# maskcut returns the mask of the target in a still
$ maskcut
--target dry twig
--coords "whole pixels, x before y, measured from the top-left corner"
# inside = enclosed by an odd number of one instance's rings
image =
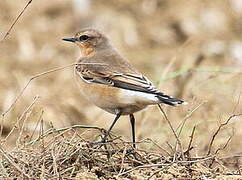
[[[215,155],[219,153],[218,152],[225,149],[228,145],[234,135],[234,130],[233,133],[231,136],[230,135],[226,142],[223,146],[223,147],[218,148],[215,152]]]
[[[10,36],[10,33],[14,26],[15,26],[19,19],[23,14],[26,10],[28,6],[32,3],[32,0],[29,0],[26,4],[25,6],[13,22],[6,33],[5,34],[1,41],[0,42],[4,41],[7,37],[9,34]]]
[[[95,129],[101,131],[99,132],[103,132],[105,130],[102,128],[100,128],[96,126],[92,126],[80,125],[73,125],[73,126],[62,128],[57,129],[53,128],[49,129],[40,136],[37,138],[29,142],[29,144],[32,144],[36,142],[45,137],[57,132],[60,132],[64,131],[78,128],[91,129]]]
[[[196,127],[197,126],[194,126],[191,134],[190,139],[187,150],[183,153],[186,154],[187,154],[190,159],[190,153],[189,153],[192,148],[193,147],[191,147],[194,136],[195,131]]]
[[[179,138],[184,127],[186,122],[193,114],[194,113],[203,105],[206,103],[204,102],[203,102],[201,103],[193,109],[187,114],[186,115],[178,126],[176,130],[177,131],[180,127],[179,133],[178,131],[178,136]]]
[[[213,144],[216,137],[222,128],[228,124],[230,120],[234,118],[235,117],[242,116],[242,114],[234,114],[232,115],[226,120],[227,121],[219,125],[218,129],[217,129],[213,135],[208,147],[207,157],[208,156],[210,155]]]
[[[183,149],[182,144],[180,140],[173,127],[172,126],[172,125],[165,113],[161,107],[159,103],[158,106],[160,110],[164,116],[165,120],[169,123],[168,124],[171,129],[173,133],[173,134],[175,137],[180,148],[181,152],[182,159],[184,159]],[[175,151],[174,158],[176,156],[176,152]]]

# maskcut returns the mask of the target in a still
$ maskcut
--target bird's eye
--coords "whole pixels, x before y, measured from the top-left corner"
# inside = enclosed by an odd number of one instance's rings
[[[83,35],[79,37],[80,42],[81,41],[85,41],[89,39],[89,36],[85,35]]]

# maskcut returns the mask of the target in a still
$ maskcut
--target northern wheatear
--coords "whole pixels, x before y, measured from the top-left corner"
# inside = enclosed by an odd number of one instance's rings
[[[154,87],[152,83],[136,69],[114,49],[105,35],[94,29],[85,29],[78,32],[73,38],[64,38],[63,40],[72,42],[79,46],[81,52],[81,56],[75,68],[76,75],[79,80],[78,83],[80,86],[84,96],[97,106],[108,112],[116,115],[114,120],[103,139],[105,142],[109,133],[121,115],[129,115],[132,129],[132,135],[133,145],[135,148],[135,119],[133,113],[134,113],[143,109],[149,105],[160,104],[164,103],[173,106],[186,103],[183,101],[164,94]]]

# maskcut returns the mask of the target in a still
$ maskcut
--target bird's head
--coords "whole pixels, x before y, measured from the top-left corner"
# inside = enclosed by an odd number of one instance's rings
[[[90,55],[94,52],[108,47],[109,45],[107,37],[98,31],[94,29],[85,29],[76,33],[74,37],[68,38],[64,38],[61,40],[68,41],[74,43],[78,46],[80,47],[82,55],[86,56]]]

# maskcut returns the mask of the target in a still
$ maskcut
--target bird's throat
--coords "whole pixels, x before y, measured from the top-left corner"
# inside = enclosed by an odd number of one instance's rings
[[[81,51],[82,56],[86,57],[84,56],[90,56],[94,55],[94,48],[89,47],[87,48],[82,48]]]

